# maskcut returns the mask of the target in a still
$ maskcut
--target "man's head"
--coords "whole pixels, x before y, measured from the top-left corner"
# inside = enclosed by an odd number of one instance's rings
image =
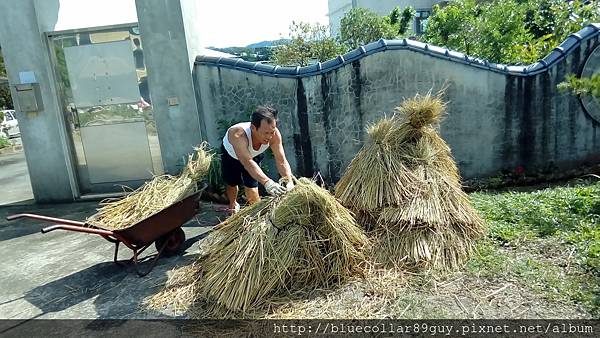
[[[263,144],[268,144],[275,133],[277,121],[277,110],[270,107],[260,106],[252,113],[251,122],[251,127],[253,135],[256,135],[256,138]]]

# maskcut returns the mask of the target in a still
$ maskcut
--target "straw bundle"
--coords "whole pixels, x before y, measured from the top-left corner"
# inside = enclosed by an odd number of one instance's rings
[[[359,219],[366,228],[373,228],[375,242],[373,255],[377,261],[389,265],[406,264],[419,267],[455,268],[465,261],[472,247],[473,240],[483,234],[483,224],[461,187],[460,176],[449,147],[440,136],[438,131],[446,106],[439,95],[428,94],[424,96],[418,95],[403,102],[392,117],[383,119],[368,129],[369,139],[350,164],[342,178],[336,186],[336,195],[343,204],[359,215],[368,215]]]
[[[197,182],[208,173],[211,161],[212,155],[206,151],[206,146],[204,143],[188,156],[187,163],[182,173],[176,177],[168,175],[157,176],[120,200],[109,199],[100,203],[101,207],[95,216],[87,219],[86,223],[105,229],[123,229],[131,226],[197,191]]]
[[[199,300],[209,304],[208,315],[220,315],[224,313],[245,313],[268,305],[268,298],[300,290],[308,290],[336,285],[350,276],[361,273],[365,259],[363,252],[369,241],[355,222],[350,212],[338,203],[336,199],[309,179],[300,178],[294,189],[281,197],[264,199],[242,210],[217,226],[207,240],[210,244],[206,254],[193,274],[202,278],[187,277],[188,282],[195,281],[193,285],[172,284],[150,300],[151,307],[158,308],[185,303],[190,306]],[[191,275],[189,270],[184,270],[180,273]],[[175,281],[183,277],[173,277]]]

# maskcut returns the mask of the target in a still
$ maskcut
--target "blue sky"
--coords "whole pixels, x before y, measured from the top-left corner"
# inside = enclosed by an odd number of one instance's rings
[[[324,24],[328,24],[327,11],[327,0],[257,0],[253,1],[233,0],[197,0],[206,6],[206,12],[201,14],[201,26],[207,28],[207,34],[201,37],[204,46],[224,47],[229,46],[244,46],[258,41],[277,39],[282,36],[287,37],[288,29],[293,20],[299,21],[318,22]]]

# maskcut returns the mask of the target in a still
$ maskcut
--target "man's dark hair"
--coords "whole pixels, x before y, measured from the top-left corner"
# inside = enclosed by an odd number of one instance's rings
[[[270,124],[278,120],[277,119],[278,111],[272,107],[264,106],[258,106],[252,114],[251,119],[251,123],[258,129],[260,126],[262,120],[266,120]]]

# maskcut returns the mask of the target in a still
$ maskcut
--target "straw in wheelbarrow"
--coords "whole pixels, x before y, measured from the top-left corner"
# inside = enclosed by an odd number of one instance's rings
[[[122,199],[116,200],[106,200],[100,203],[101,207],[95,217],[87,219],[86,223],[105,229],[117,230],[129,227],[160,211],[196,191],[198,182],[207,175],[213,155],[206,150],[206,143],[194,149],[188,157],[185,168],[179,176],[164,175],[155,177],[138,189],[132,192]]]
[[[281,197],[264,199],[244,209],[216,227],[206,240],[210,243],[206,249],[206,256],[191,267],[186,267],[174,272],[164,290],[150,299],[149,303],[152,308],[173,308],[177,311],[187,311],[194,303],[201,302],[205,312],[201,315],[224,316],[228,314],[246,314],[249,310],[266,309],[270,304],[270,298],[288,295],[293,291],[332,287],[352,276],[362,274],[366,257],[363,253],[369,242],[366,236],[355,222],[350,212],[345,208],[327,191],[308,179],[300,178],[294,189]]]
[[[366,228],[374,230],[370,233],[375,240],[372,255],[376,261],[389,266],[403,265],[449,269],[460,266],[467,258],[475,239],[484,233],[484,224],[470,203],[468,197],[461,188],[460,177],[449,147],[441,137],[438,130],[446,107],[440,95],[429,94],[404,100],[393,117],[383,119],[368,129],[369,139],[353,160],[336,186],[336,195],[344,205],[360,216],[359,220]]]

